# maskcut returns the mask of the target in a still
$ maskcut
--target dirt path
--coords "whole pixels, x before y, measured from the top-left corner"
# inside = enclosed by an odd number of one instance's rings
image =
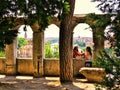
[[[95,90],[95,84],[93,83],[88,83],[87,84],[86,79],[80,79],[76,78],[73,82],[72,84],[68,83],[66,83],[62,85],[61,85],[59,81],[59,77],[48,77],[34,78],[30,76],[8,76],[0,75],[0,90]]]

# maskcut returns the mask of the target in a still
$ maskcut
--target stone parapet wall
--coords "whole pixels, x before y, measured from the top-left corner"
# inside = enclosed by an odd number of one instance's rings
[[[17,64],[17,69],[16,67],[17,71],[17,74],[26,75],[33,75],[34,69],[33,64],[33,60],[31,59],[18,59],[16,60]]]
[[[85,65],[85,60],[79,60],[73,59],[73,72],[74,76],[78,76],[80,73],[79,72],[80,68],[84,67]]]
[[[0,58],[0,74],[5,74],[5,66],[6,68],[5,61],[7,59],[3,58]]]
[[[34,73],[33,60],[31,59],[18,59],[17,57],[16,62],[16,74],[25,75],[33,75]],[[60,72],[59,64],[59,60],[57,59],[46,59],[42,60],[45,62],[43,64],[44,68],[43,66],[44,70],[44,76],[59,76]],[[81,60],[77,60],[73,59],[73,68],[74,76],[77,76],[79,73],[79,69],[82,67],[84,67],[84,62],[86,61]],[[0,58],[0,74],[5,74],[5,67],[6,69],[5,64],[5,60],[7,59],[3,58]]]
[[[44,68],[44,74],[46,77],[46,75],[50,76],[54,75],[52,76],[58,76],[60,74],[59,61],[58,59],[44,59],[44,66],[43,64]]]
[[[59,64],[59,60],[55,59],[44,59],[44,75],[47,76],[45,75],[53,76],[51,75],[58,76],[59,76],[60,72]],[[80,75],[79,74],[79,72],[80,68],[84,67],[85,63],[85,61],[83,60],[77,60],[73,59],[73,72],[74,76]]]

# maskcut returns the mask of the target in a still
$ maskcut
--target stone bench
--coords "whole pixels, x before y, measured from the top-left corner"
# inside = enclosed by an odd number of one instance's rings
[[[79,71],[80,74],[84,75],[87,80],[91,82],[102,82],[103,78],[106,74],[105,69],[101,68],[93,67],[82,67]]]

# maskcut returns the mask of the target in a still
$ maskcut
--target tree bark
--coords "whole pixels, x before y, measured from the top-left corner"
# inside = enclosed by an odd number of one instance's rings
[[[61,83],[64,82],[72,82],[73,78],[73,67],[72,52],[72,44],[73,46],[72,41],[73,34],[72,31],[73,33],[72,26],[72,21],[74,10],[75,0],[67,0],[65,1],[69,2],[70,6],[70,13],[68,14],[63,14],[62,17],[63,17],[60,25],[60,36],[59,34],[60,38],[59,42],[60,44],[59,49],[60,55],[59,53],[60,57],[60,79]]]

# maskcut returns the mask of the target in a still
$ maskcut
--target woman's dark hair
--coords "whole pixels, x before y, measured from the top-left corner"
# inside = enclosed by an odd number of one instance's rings
[[[86,49],[90,54],[91,56],[92,54],[92,52],[91,47],[87,46]]]
[[[75,46],[73,50],[76,51],[78,51],[78,46]]]

